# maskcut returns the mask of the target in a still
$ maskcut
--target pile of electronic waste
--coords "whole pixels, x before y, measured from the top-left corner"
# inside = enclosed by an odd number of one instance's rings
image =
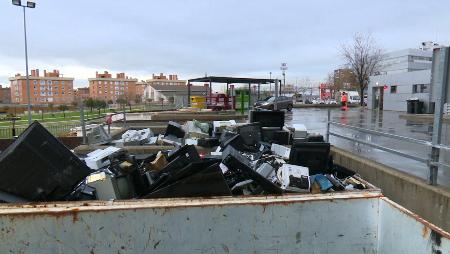
[[[368,184],[350,171],[333,164],[330,154],[330,144],[324,141],[322,136],[308,134],[304,125],[295,125],[289,128],[284,126],[284,111],[250,111],[250,123],[237,123],[233,121],[216,121],[209,123],[188,120],[183,126],[169,121],[165,134],[155,136],[150,129],[130,130],[123,134],[121,139],[111,142],[116,145],[93,151],[82,158],[77,157],[37,122],[33,123],[16,141],[0,154],[0,201],[5,202],[53,201],[66,200],[100,200],[146,198],[227,196],[234,195],[278,195],[286,193],[318,193],[369,188]],[[174,149],[160,151],[149,154],[131,154],[123,147],[131,145],[159,144],[172,144]]]

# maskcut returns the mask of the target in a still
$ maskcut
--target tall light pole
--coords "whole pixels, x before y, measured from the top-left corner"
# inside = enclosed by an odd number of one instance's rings
[[[26,5],[22,5],[20,0],[12,0],[12,4],[23,8],[23,19],[24,31],[25,51],[26,72],[26,84],[27,100],[28,106],[27,104],[28,116],[28,124],[31,124],[32,122],[31,107],[30,86],[28,68],[28,60],[27,43],[26,22],[26,8],[35,8],[36,4],[33,2],[29,1],[28,0]]]
[[[272,83],[270,80],[269,85],[269,96],[271,96],[271,85]],[[271,80],[271,78],[272,72],[269,72],[269,79]]]
[[[286,89],[286,85],[285,72],[288,69],[287,64],[288,63],[281,63],[280,71],[281,70],[282,70],[283,80],[283,85],[284,89]],[[281,92],[281,87],[280,90]]]

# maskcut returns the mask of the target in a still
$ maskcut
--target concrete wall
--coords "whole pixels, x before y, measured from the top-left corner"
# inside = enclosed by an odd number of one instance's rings
[[[429,185],[423,180],[405,173],[398,171],[393,168],[383,165],[341,149],[333,147],[332,152],[333,158],[336,164],[357,172],[364,179],[373,184],[381,189],[383,194],[389,198],[434,224],[442,228],[446,231],[450,231],[450,188],[439,186],[433,186]]]
[[[406,111],[406,100],[413,97],[419,98],[419,100],[424,101],[426,106],[429,101],[429,93],[413,93],[413,84],[430,84],[431,78],[431,70],[423,70],[421,71],[417,71],[384,75],[372,76],[370,78],[368,90],[368,100],[367,102],[369,110],[374,108],[373,102],[374,100],[373,87],[379,87],[388,86],[387,90],[384,90],[384,97],[383,110]],[[397,86],[397,93],[391,93],[391,86]]]

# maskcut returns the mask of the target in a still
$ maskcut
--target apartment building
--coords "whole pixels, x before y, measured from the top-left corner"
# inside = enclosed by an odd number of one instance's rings
[[[65,77],[57,70],[53,70],[53,72],[48,72],[44,70],[43,76],[40,76],[39,69],[31,70],[31,75],[29,76],[30,84],[30,96],[32,104],[46,104],[50,103],[57,104],[68,104],[72,103],[74,99],[73,88],[73,84],[74,78]],[[11,91],[11,103],[22,104],[28,104],[27,94],[26,77],[19,74],[17,74],[9,79],[11,83],[10,87]]]
[[[141,81],[136,83],[136,101],[141,101],[142,103],[145,91],[145,90],[148,85],[145,81]]]
[[[358,86],[356,79],[356,77],[352,70],[347,68],[342,68],[344,69],[338,69],[334,70],[333,81],[334,87],[336,90],[340,89],[349,90],[357,88]]]
[[[81,87],[83,88],[78,88],[74,90],[75,98],[75,100],[80,101],[80,100],[83,101],[89,98],[90,96],[89,87]]]
[[[132,103],[136,102],[135,101],[136,91],[136,84],[138,80],[127,76],[123,73],[117,73],[115,79],[111,74],[104,70],[104,73],[100,73],[96,72],[96,78],[88,78],[89,84],[89,89],[90,97],[94,99],[107,101],[117,102],[117,99],[123,98]]]
[[[178,79],[178,75],[173,74],[168,76],[169,77],[165,76],[162,72],[158,75],[152,74],[152,79],[145,80],[148,85],[186,85],[186,80],[180,80]]]
[[[11,95],[10,88],[8,87],[2,87],[2,85],[0,85],[0,104],[10,104],[11,102]]]

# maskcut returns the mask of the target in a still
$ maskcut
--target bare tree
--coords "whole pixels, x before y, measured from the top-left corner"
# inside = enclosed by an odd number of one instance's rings
[[[360,92],[360,105],[363,105],[364,101],[364,97],[363,94],[368,85],[369,77],[377,72],[380,67],[380,64],[383,58],[382,53],[382,49],[378,48],[374,40],[370,35],[366,35],[356,34],[353,39],[353,43],[349,45],[343,45],[341,49],[341,53],[346,62],[349,68],[355,73],[356,79]]]

